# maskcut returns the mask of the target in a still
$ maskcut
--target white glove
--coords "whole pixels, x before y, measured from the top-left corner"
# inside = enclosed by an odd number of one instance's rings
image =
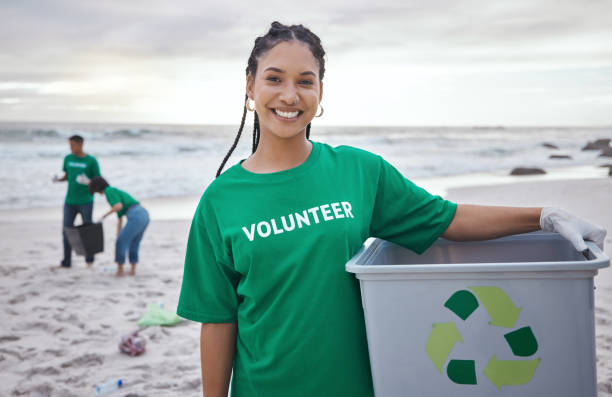
[[[76,177],[76,182],[80,184],[87,185],[89,184],[90,180],[83,172]]]
[[[603,244],[607,231],[602,227],[591,223],[585,220],[571,214],[560,208],[550,207],[544,207],[541,213],[540,222],[540,226],[543,231],[558,233],[572,243],[576,250],[581,252],[586,250],[587,246],[584,239],[594,242],[599,248],[603,250]]]
[[[60,181],[60,177],[59,179],[58,175],[53,175],[52,180],[52,182],[56,183]]]

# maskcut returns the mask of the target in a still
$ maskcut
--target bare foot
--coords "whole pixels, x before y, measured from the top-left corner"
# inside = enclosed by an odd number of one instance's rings
[[[125,275],[123,269],[123,265],[118,265],[116,274],[114,275],[117,277],[123,277]]]
[[[87,262],[87,267],[88,269],[92,269],[93,263],[94,262]]]
[[[135,276],[135,274],[136,264],[131,264],[131,269],[129,273],[130,276]]]

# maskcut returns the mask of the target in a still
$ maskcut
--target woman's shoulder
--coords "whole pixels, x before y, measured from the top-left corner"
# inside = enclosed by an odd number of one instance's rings
[[[322,147],[330,154],[337,157],[341,160],[345,160],[363,162],[369,163],[376,164],[380,161],[380,156],[367,150],[352,146],[348,145],[344,145],[332,146],[325,143],[321,143]]]
[[[232,188],[239,184],[235,175],[234,167],[232,166],[226,170],[220,175],[211,180],[209,184],[205,187],[200,199],[200,206],[204,203],[213,207],[227,200],[228,194],[231,195]]]
[[[121,191],[117,188],[109,185],[104,189],[104,193],[108,195],[109,194],[116,194],[120,192]]]

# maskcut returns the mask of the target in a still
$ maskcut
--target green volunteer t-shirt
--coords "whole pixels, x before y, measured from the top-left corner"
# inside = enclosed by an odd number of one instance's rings
[[[345,264],[371,235],[392,241],[420,253],[427,249],[446,229],[454,217],[456,204],[431,195],[406,179],[381,157],[360,149],[345,146],[335,147],[313,141],[313,151],[302,165],[285,171],[266,174],[250,173],[238,163],[212,182],[203,195],[194,217],[188,241],[182,286],[177,312],[180,316],[202,323],[237,323],[238,330],[231,388],[233,397],[274,396],[330,396],[373,397],[373,390],[359,286],[356,278],[345,270]]]
[[[117,216],[120,218],[125,215],[130,206],[140,203],[127,193],[119,189],[109,186],[104,189],[105,196],[109,204],[112,206],[120,202],[123,206],[121,210],[117,212]]]
[[[67,178],[68,188],[65,200],[65,204],[76,205],[86,204],[93,201],[93,195],[89,193],[88,186],[87,184],[81,184],[76,181],[78,175],[85,174],[89,179],[101,175],[97,160],[92,156],[88,154],[83,157],[78,157],[73,154],[65,156],[62,169],[66,174]]]

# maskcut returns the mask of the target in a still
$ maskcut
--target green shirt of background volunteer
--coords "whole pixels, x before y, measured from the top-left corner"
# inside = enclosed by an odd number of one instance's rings
[[[109,186],[104,189],[104,193],[107,200],[110,205],[113,206],[118,203],[122,203],[122,209],[117,212],[118,219],[125,215],[128,210],[131,206],[135,204],[139,204],[139,202],[132,197],[128,193],[113,187]]]
[[[285,391],[299,389],[299,396],[333,396],[372,397],[373,391],[364,321],[358,282],[353,275],[345,271],[345,264],[370,236],[386,239],[421,253],[429,247],[447,228],[454,216],[457,205],[426,192],[409,181],[381,157],[362,150],[346,146],[334,147],[313,141],[312,153],[302,165],[285,171],[268,174],[251,173],[237,163],[210,184],[203,196],[194,217],[188,241],[182,287],[177,313],[186,318],[203,323],[237,323],[238,331],[231,388],[233,396],[286,396]]]
[[[99,166],[96,158],[88,154],[82,157],[79,157],[73,154],[69,154],[64,159],[62,170],[66,173],[66,179],[68,183],[68,187],[65,202],[66,204],[75,205],[80,205],[89,203],[93,201],[93,196],[89,191],[87,183],[82,184],[77,181],[77,177],[81,174],[83,174],[89,179],[101,175]]]

